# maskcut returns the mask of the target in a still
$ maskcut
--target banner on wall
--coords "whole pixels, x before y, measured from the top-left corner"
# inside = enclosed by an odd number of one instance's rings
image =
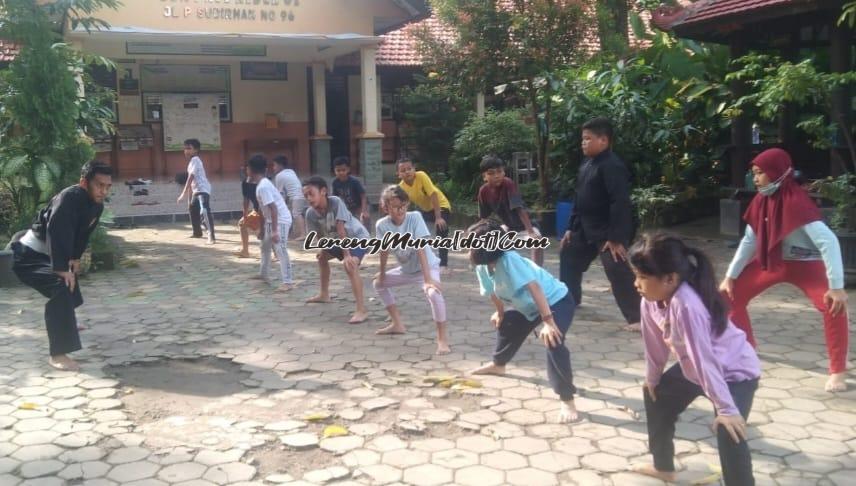
[[[219,94],[164,94],[162,100],[163,115],[164,145],[166,151],[182,151],[184,140],[194,138],[200,141],[202,150],[221,150],[219,102]]]

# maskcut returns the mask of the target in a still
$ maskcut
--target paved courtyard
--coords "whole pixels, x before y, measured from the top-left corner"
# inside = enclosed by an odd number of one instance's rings
[[[79,312],[85,349],[75,355],[83,365],[81,373],[55,372],[46,365],[47,343],[42,319],[43,299],[27,288],[0,289],[0,485],[153,485],[288,484],[539,485],[543,484],[622,485],[662,484],[626,472],[632,464],[648,461],[641,387],[644,365],[640,335],[624,332],[601,267],[594,266],[585,280],[585,298],[568,335],[583,421],[569,425],[556,424],[557,400],[546,382],[542,345],[530,337],[504,377],[479,377],[477,382],[455,379],[488,358],[493,345],[489,300],[478,295],[477,284],[462,255],[452,255],[456,272],[442,282],[448,305],[452,355],[434,357],[434,331],[428,306],[418,288],[396,291],[409,332],[402,336],[374,336],[387,315],[378,299],[371,299],[371,321],[358,325],[345,324],[353,305],[342,267],[333,267],[333,305],[305,305],[303,301],[317,291],[315,256],[291,247],[296,274],[304,283],[291,294],[275,294],[263,283],[250,281],[258,261],[231,257],[239,237],[234,227],[220,226],[215,247],[187,238],[189,226],[167,225],[153,228],[116,230],[126,258],[117,270],[89,275],[82,282],[86,302]],[[796,289],[779,286],[752,306],[764,372],[749,422],[754,467],[758,484],[855,484],[856,455],[856,382],[849,380],[851,391],[834,395],[823,392],[827,363],[820,317]],[[701,398],[680,418],[676,445],[683,482],[715,483],[718,459],[711,430],[712,406]],[[720,274],[731,252],[721,240],[694,238],[717,260]],[[374,295],[367,278],[377,270],[376,256],[365,265],[368,298]],[[558,262],[555,246],[547,254],[547,266],[556,274]],[[851,309],[856,303],[856,293],[850,292]]]

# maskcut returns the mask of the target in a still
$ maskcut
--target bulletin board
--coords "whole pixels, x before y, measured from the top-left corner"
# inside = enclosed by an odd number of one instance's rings
[[[219,94],[172,94],[164,93],[162,105],[164,116],[163,128],[164,132],[164,147],[166,151],[183,151],[183,142],[187,139],[194,138],[200,141],[202,150],[221,150],[219,103]]]

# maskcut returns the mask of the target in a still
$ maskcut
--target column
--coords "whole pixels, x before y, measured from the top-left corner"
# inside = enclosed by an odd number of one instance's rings
[[[330,171],[331,159],[331,143],[332,137],[327,134],[326,80],[326,64],[312,64],[313,101],[314,109],[315,133],[310,137],[311,167],[312,174],[328,175]]]
[[[830,155],[830,175],[838,175],[853,169],[848,163],[851,157],[848,148],[848,140],[851,123],[851,90],[846,86],[842,86],[833,90],[831,94],[831,120],[839,126]],[[830,69],[832,73],[845,73],[852,70],[852,30],[845,22],[840,25],[833,19],[830,29]]]
[[[366,185],[369,201],[377,201],[382,185],[382,146],[384,134],[379,131],[379,101],[377,75],[375,62],[376,46],[361,48],[361,82],[363,125],[363,133],[359,135],[359,153],[361,172]]]
[[[476,95],[476,102],[475,100],[476,108],[477,117],[481,118],[485,116],[485,98],[484,93],[480,92]]]

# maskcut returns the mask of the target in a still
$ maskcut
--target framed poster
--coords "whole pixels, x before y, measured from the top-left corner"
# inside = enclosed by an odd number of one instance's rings
[[[241,62],[241,80],[272,81],[287,81],[287,63],[279,62]]]
[[[200,141],[202,150],[221,150],[219,94],[174,94],[164,93],[162,97],[164,141],[165,151],[183,151],[183,142],[187,139],[194,138]]]

